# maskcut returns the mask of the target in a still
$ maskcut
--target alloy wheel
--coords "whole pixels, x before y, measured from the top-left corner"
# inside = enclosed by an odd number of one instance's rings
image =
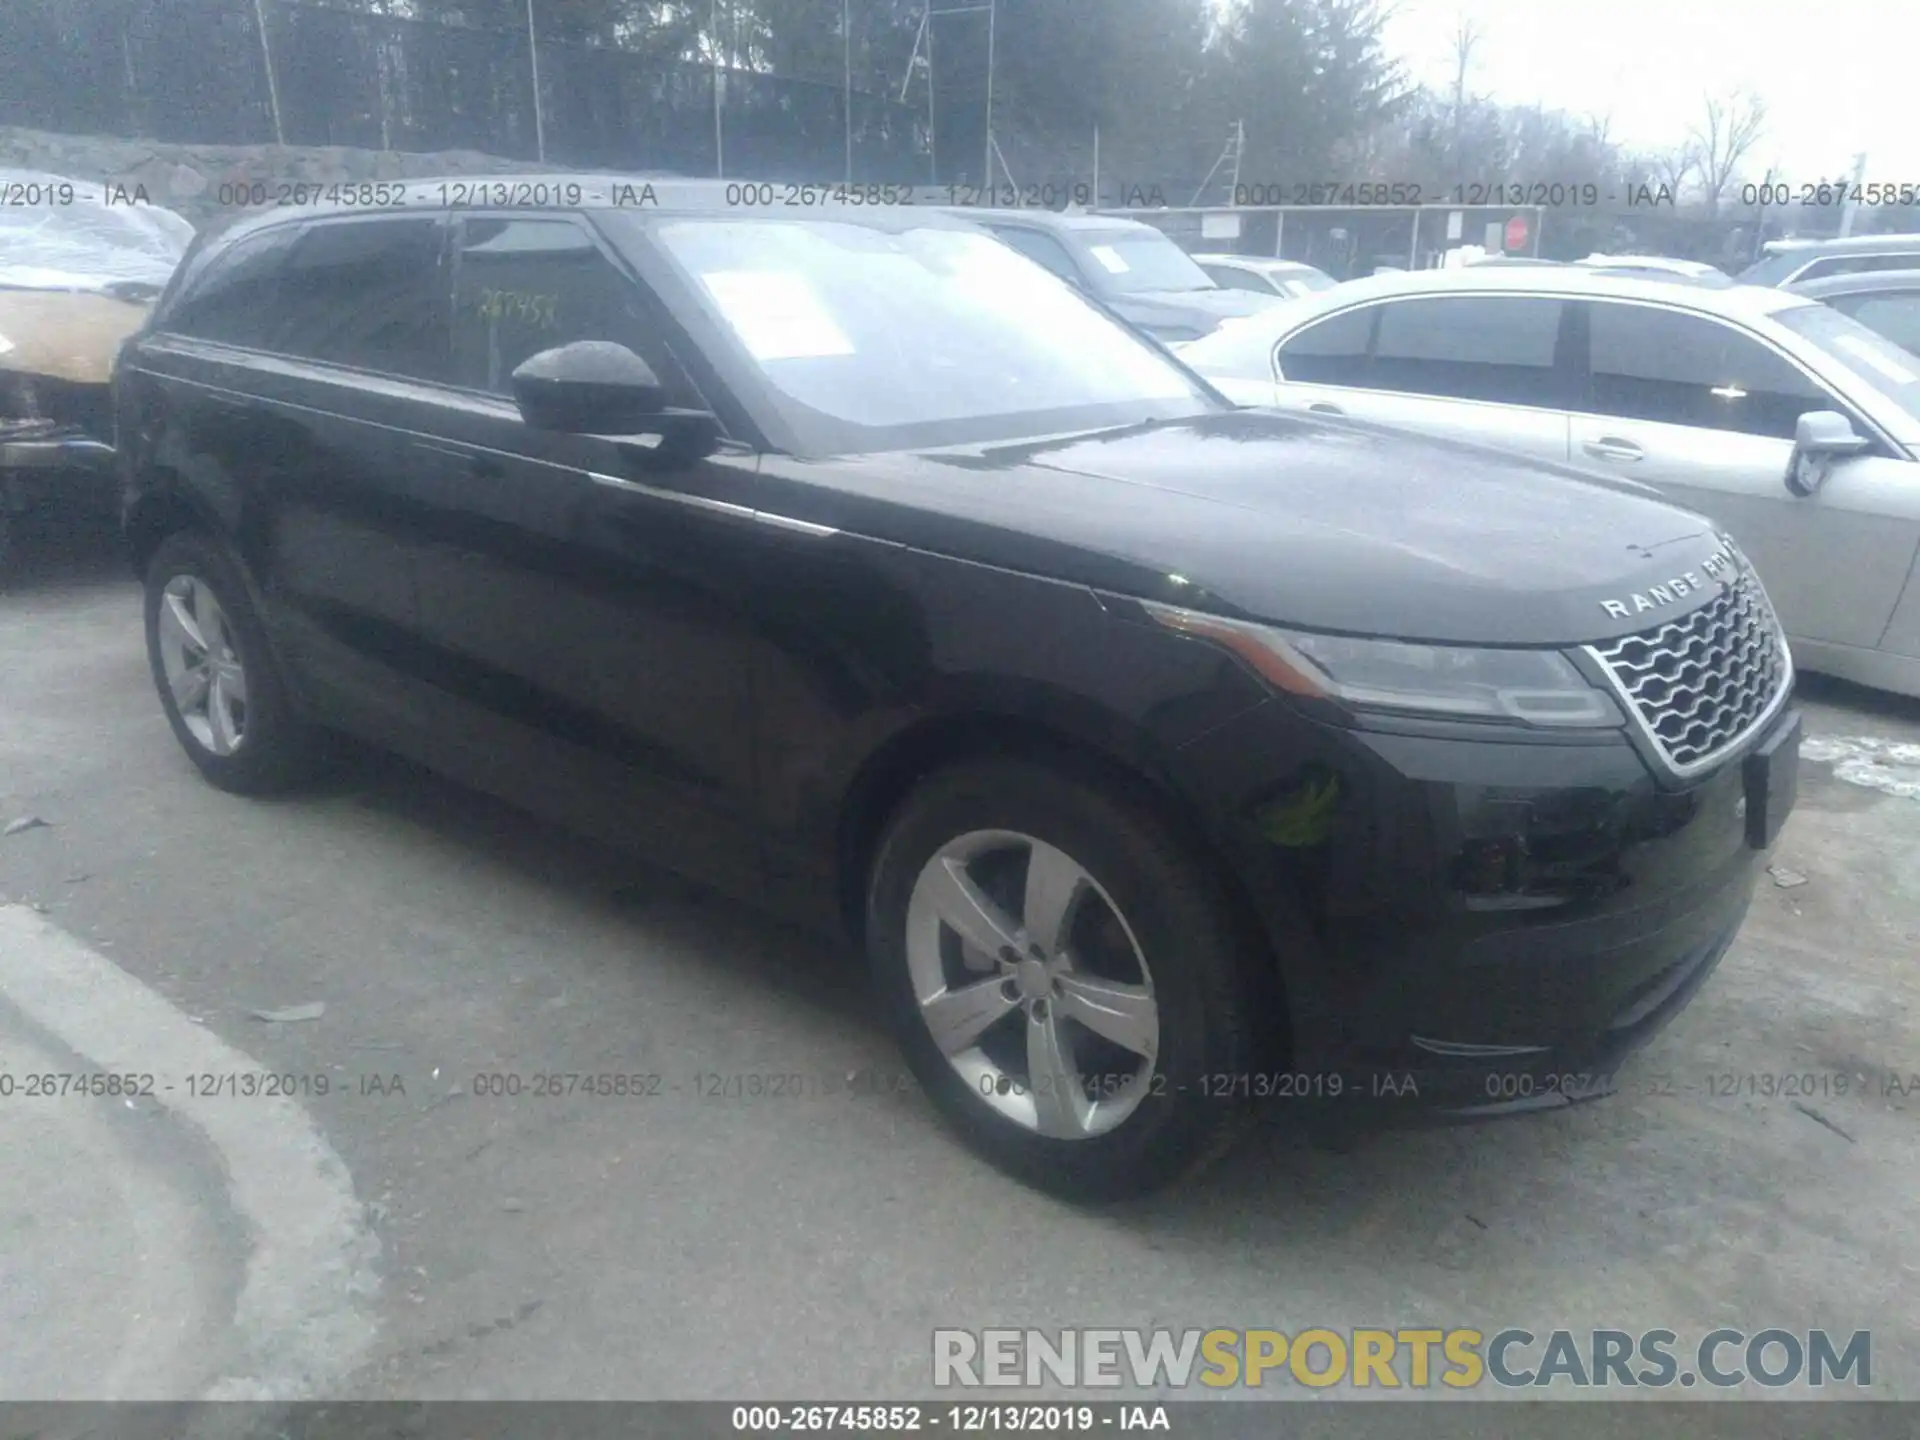
[[[914,997],[933,1043],[980,1101],[1021,1127],[1052,1139],[1081,1140],[1109,1132],[1129,1118],[1148,1092],[1160,1039],[1158,1005],[1142,948],[1112,900],[1081,864],[1058,848],[1023,832],[975,831],[949,840],[923,866],[909,898],[905,951]]]
[[[192,574],[178,574],[169,579],[162,594],[157,629],[162,670],[172,700],[185,727],[199,745],[216,756],[233,755],[245,741],[247,721],[247,678],[229,619],[209,585]]]

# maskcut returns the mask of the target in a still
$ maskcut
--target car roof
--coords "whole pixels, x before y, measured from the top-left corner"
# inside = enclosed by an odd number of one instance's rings
[[[1617,255],[1595,252],[1573,263],[1600,269],[1640,269],[1647,270],[1664,269],[1683,274],[1724,274],[1709,263],[1653,254],[1621,254]]]
[[[1790,254],[1798,256],[1821,256],[1835,254],[1898,252],[1910,250],[1920,253],[1920,234],[1907,233],[1821,238],[1793,239],[1768,242],[1763,248],[1767,254]]]
[[[1850,272],[1794,282],[1787,287],[1792,293],[1818,299],[1835,296],[1886,291],[1920,290],[1920,268],[1908,270],[1875,270]]]
[[[1723,287],[1676,284],[1670,275],[1646,278],[1614,274],[1582,266],[1510,267],[1469,267],[1379,274],[1347,282],[1336,290],[1305,298],[1284,310],[1287,315],[1305,314],[1301,306],[1314,306],[1314,313],[1363,301],[1407,295],[1528,293],[1581,298],[1615,298],[1673,305],[1682,295],[1684,305],[1742,318],[1760,317],[1812,303],[1805,296],[1768,287],[1734,284]]]
[[[1091,231],[1144,231],[1159,235],[1165,233],[1150,224],[1116,215],[1079,211],[1069,212],[1038,209],[994,208],[949,205],[944,207],[945,213],[982,223],[1017,223],[1047,230],[1084,232]]]

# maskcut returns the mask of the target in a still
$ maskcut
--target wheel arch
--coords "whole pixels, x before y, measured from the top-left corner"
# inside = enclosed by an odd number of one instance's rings
[[[123,509],[122,534],[128,559],[137,577],[144,579],[154,556],[168,537],[181,532],[195,532],[217,542],[220,538],[219,528],[208,513],[191,499],[183,486],[163,482],[132,495]]]
[[[1019,715],[988,710],[931,717],[899,731],[867,758],[844,793],[834,837],[840,920],[857,943],[865,944],[867,891],[879,846],[888,824],[922,777],[957,764],[988,758],[1025,760],[1047,764],[1118,794],[1153,814],[1212,879],[1251,960],[1262,1003],[1273,1008],[1276,1040],[1284,1047],[1292,1033],[1282,973],[1249,891],[1212,838],[1198,810],[1179,791],[1165,765],[1145,742],[1128,745]]]

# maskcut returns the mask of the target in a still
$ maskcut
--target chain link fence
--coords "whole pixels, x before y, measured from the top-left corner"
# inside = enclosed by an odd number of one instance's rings
[[[845,91],[841,85],[710,66],[613,48],[529,40],[528,33],[352,12],[297,0],[0,0],[0,49],[5,52],[0,125],[207,145],[283,144],[429,152],[460,149],[558,165],[783,180],[838,181],[846,176],[850,108],[852,178],[860,183],[921,184],[931,177],[924,113],[883,96]]]

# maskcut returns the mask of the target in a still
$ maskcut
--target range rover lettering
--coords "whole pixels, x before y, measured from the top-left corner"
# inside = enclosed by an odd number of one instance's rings
[[[1589,1099],[1701,986],[1734,938],[1794,793],[1799,729],[1790,652],[1752,568],[1714,525],[1627,484],[1582,480],[1544,463],[1370,426],[1238,409],[1159,346],[963,219],[908,210],[775,212],[725,207],[714,186],[662,184],[657,208],[609,204],[604,177],[583,177],[578,209],[444,210],[424,197],[376,215],[321,209],[246,219],[199,240],[118,367],[116,402],[126,537],[145,586],[146,637],[161,708],[187,756],[215,786],[250,794],[293,784],[342,730],[863,948],[887,1017],[931,1102],[984,1155],[1030,1182],[1074,1197],[1107,1198],[1170,1182],[1225,1150],[1258,1100],[1483,1114]]]

